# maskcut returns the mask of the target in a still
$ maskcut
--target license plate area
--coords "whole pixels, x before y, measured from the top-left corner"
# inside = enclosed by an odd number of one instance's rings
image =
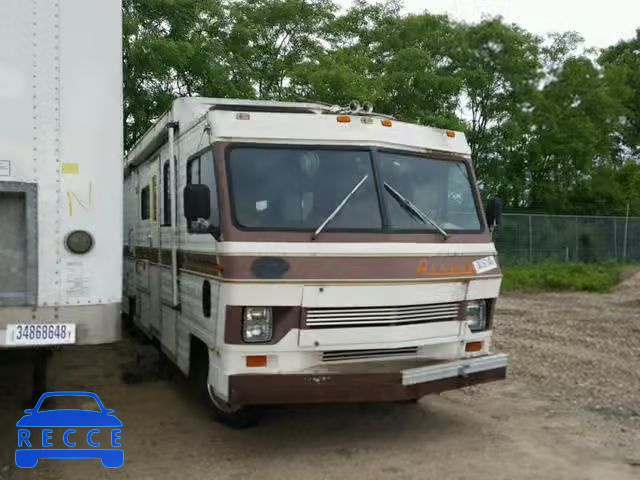
[[[76,325],[71,323],[56,323],[54,324],[8,324],[6,328],[6,336],[5,341],[6,345],[15,346],[63,345],[76,343]]]

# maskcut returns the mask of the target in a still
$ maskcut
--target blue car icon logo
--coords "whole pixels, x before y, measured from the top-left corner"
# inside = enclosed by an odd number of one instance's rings
[[[114,414],[114,410],[105,408],[98,396],[91,392],[73,391],[48,392],[41,396],[34,408],[25,410],[26,415],[17,422],[18,432],[18,447],[15,453],[15,464],[21,468],[34,468],[40,459],[100,459],[105,468],[120,468],[124,462],[124,452],[120,443],[122,423]],[[63,408],[51,409],[47,406],[70,400],[76,403],[84,402],[80,408]]]

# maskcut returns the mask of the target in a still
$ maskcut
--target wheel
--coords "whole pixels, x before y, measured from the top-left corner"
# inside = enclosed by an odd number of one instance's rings
[[[232,407],[215,395],[212,385],[208,384],[209,362],[208,352],[205,346],[198,342],[192,345],[192,350],[190,371],[190,375],[193,386],[201,400],[207,403],[212,412],[214,417],[221,423],[232,428],[237,429],[249,428],[257,425],[259,418],[259,412],[254,406],[248,406]]]
[[[210,403],[215,418],[222,423],[235,429],[241,429],[253,427],[257,425],[259,421],[259,414],[255,406],[250,406],[232,407],[214,394],[212,386],[207,384],[207,390]]]

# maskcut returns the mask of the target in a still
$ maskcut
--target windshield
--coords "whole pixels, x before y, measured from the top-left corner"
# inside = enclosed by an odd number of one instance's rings
[[[383,152],[377,156],[381,181],[393,188],[385,188],[384,194],[390,227],[395,230],[437,230],[438,225],[447,232],[456,231],[477,231],[482,229],[467,169],[464,163],[429,159],[407,154],[387,153]],[[422,221],[393,197],[394,190],[416,207],[435,223]]]
[[[385,231],[412,231],[439,232],[438,226],[447,233],[465,231],[480,231],[482,227],[465,162],[435,160],[410,154],[379,152],[375,154],[375,169],[372,152],[365,149],[324,149],[281,147],[235,147],[228,154],[228,169],[233,213],[238,227],[251,229],[315,231],[333,214],[323,231],[382,231],[381,199],[386,213]],[[400,199],[405,199],[429,219],[424,221]],[[380,188],[375,186],[378,177]]]
[[[379,230],[383,226],[376,193],[370,152],[355,150],[321,150],[282,148],[251,148],[239,147],[232,150],[229,157],[231,188],[236,221],[241,227],[275,229],[316,230],[332,213],[362,179],[367,177],[327,227],[326,230]]]

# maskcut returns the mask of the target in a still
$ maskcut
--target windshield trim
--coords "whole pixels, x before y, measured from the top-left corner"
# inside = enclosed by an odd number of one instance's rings
[[[218,180],[224,179],[225,185],[218,185],[219,195],[225,192],[228,197],[228,209],[231,226],[240,232],[299,233],[313,233],[314,228],[261,227],[245,226],[238,222],[236,211],[235,193],[233,187],[233,174],[231,166],[231,153],[237,148],[296,149],[303,150],[307,149],[345,151],[357,151],[369,153],[382,225],[380,228],[332,228],[328,227],[323,231],[328,237],[332,234],[423,235],[430,235],[434,234],[441,238],[440,232],[429,224],[425,224],[425,228],[415,229],[404,229],[394,228],[389,226],[386,195],[378,166],[380,153],[402,154],[432,160],[445,161],[453,163],[463,164],[469,180],[475,207],[479,219],[480,229],[455,230],[448,232],[451,236],[458,235],[483,234],[488,231],[480,205],[479,193],[475,185],[475,177],[470,166],[470,159],[461,154],[431,150],[421,152],[415,151],[366,145],[306,144],[269,143],[249,142],[223,142],[225,174]]]

